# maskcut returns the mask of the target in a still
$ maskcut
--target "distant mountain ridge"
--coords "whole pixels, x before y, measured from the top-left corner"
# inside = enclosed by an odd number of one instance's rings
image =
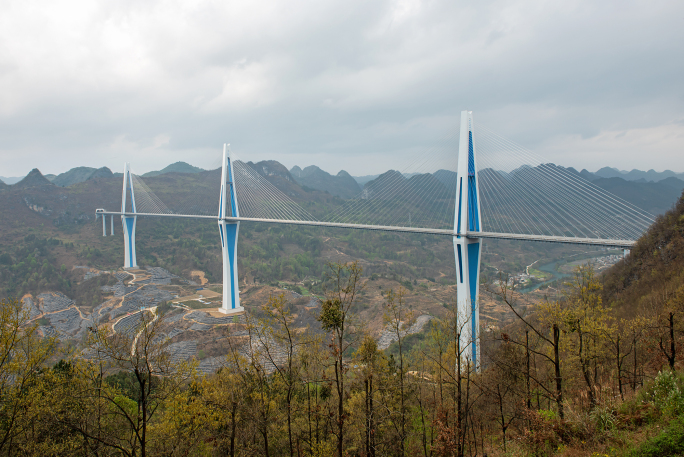
[[[684,173],[677,173],[670,170],[666,170],[662,172],[657,172],[652,169],[645,171],[634,169],[628,172],[619,170],[617,168],[603,167],[592,174],[599,178],[621,178],[630,181],[638,181],[643,180],[646,182],[658,182],[672,177],[684,180]]]
[[[23,177],[4,177],[0,176],[0,182],[1,180],[4,184],[11,185],[15,184],[23,179]]]
[[[247,162],[254,170],[292,198],[306,200],[313,198],[311,190],[326,192],[330,195],[346,199],[358,197],[367,198],[382,197],[386,192],[385,188],[416,189],[421,186],[432,189],[439,198],[451,198],[455,188],[456,172],[442,169],[430,174],[421,174],[403,175],[395,170],[390,170],[380,175],[363,177],[372,179],[366,181],[362,189],[357,178],[350,176],[344,169],[334,176],[315,166],[309,166],[303,169],[296,165],[289,170],[277,161],[271,160],[255,163]],[[684,189],[684,179],[680,178],[684,173],[679,174],[669,171],[659,173],[652,170],[645,172],[634,170],[630,172],[622,172],[616,169],[606,167],[595,173],[586,170],[578,171],[572,168],[566,169],[625,200],[655,215],[665,213],[679,197]],[[120,173],[112,173],[109,168],[76,167],[57,176],[51,175],[44,176],[38,169],[32,170],[28,175],[12,185],[0,181],[0,191],[33,187],[44,187],[51,186],[66,187],[95,178],[120,178]],[[161,170],[145,173],[143,177],[155,177],[170,173],[198,174],[206,171],[183,162],[176,162]],[[502,178],[507,173],[497,172]]]
[[[54,185],[42,175],[42,173],[36,168],[34,168],[22,180],[11,186],[12,190],[17,189],[31,188],[42,187],[53,187]]]
[[[149,177],[156,176],[168,173],[199,173],[205,171],[204,169],[197,167],[191,165],[182,161],[177,162],[167,166],[161,170],[155,171],[151,171],[143,174],[142,177]]]
[[[290,174],[294,177],[298,184],[317,190],[323,191],[342,198],[352,198],[356,196],[361,192],[361,188],[355,179],[345,171],[341,170],[336,176],[331,175],[318,167],[313,165],[307,167],[302,170],[299,166],[295,166],[290,170]]]
[[[97,169],[89,167],[76,167],[66,172],[56,176],[50,180],[52,183],[60,187],[66,187],[83,182],[89,179],[100,178],[110,178],[114,175],[108,167],[104,167]]]

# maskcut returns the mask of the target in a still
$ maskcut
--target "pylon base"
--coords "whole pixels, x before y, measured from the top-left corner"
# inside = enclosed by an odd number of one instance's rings
[[[225,309],[221,307],[222,308],[218,308],[218,312],[228,315],[237,315],[242,314],[245,312],[244,307],[239,307],[231,309]]]

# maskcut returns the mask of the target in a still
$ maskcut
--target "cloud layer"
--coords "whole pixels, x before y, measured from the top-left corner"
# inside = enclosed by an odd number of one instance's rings
[[[289,166],[316,164],[332,172],[343,168],[355,175],[378,173],[390,167],[397,156],[418,153],[442,140],[456,128],[461,109],[473,109],[477,122],[560,164],[595,170],[601,166],[684,171],[684,29],[681,25],[684,3],[676,1],[441,1],[249,1],[146,1],[94,2],[82,0],[32,1],[7,0],[0,7],[0,153],[3,176],[24,174],[37,165],[44,173],[59,173],[77,165],[108,166],[117,172],[127,160],[141,173],[180,160],[204,167],[216,165],[222,142],[229,142],[242,159],[276,159]]]

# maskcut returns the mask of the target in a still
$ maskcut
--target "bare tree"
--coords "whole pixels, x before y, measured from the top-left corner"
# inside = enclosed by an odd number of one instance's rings
[[[520,341],[507,334],[502,334],[502,340],[521,347],[544,360],[552,366],[555,387],[553,391],[541,380],[535,378],[536,384],[552,397],[556,403],[559,417],[564,420],[563,378],[561,373],[560,326],[561,319],[558,302],[546,302],[541,305],[544,317],[537,322],[522,314],[517,308],[517,296],[513,282],[509,276],[502,273],[499,277],[497,285],[490,284],[486,286],[486,291],[500,298],[509,308],[520,322],[535,335],[537,343],[541,344],[541,348],[529,345],[529,333],[525,342]],[[534,378],[530,373],[530,379]]]
[[[79,393],[83,398],[96,404],[103,402],[110,405],[111,414],[127,425],[128,438],[123,430],[119,434],[115,429],[103,434],[101,427],[75,421],[71,423],[84,436],[105,446],[116,449],[125,455],[146,457],[148,451],[149,437],[148,428],[155,414],[169,398],[180,391],[190,376],[192,369],[187,363],[175,363],[167,348],[167,339],[163,332],[163,317],[157,315],[154,309],[139,312],[140,322],[133,330],[115,333],[107,327],[92,328],[89,337],[91,361],[83,367],[82,375],[92,378],[85,391]],[[133,387],[132,392],[126,392],[134,398],[127,398],[119,387],[103,380],[104,374],[110,372],[122,372],[132,375]]]
[[[397,339],[398,345],[399,364],[398,368],[399,398],[400,402],[399,409],[399,447],[401,456],[405,455],[405,443],[407,436],[406,425],[407,427],[407,413],[405,383],[406,372],[405,359],[403,351],[404,337],[408,328],[412,325],[414,318],[414,313],[406,309],[406,303],[404,298],[405,290],[401,286],[396,294],[392,289],[387,293],[386,300],[386,305],[387,309],[385,314],[384,319],[394,335]]]
[[[334,360],[334,369],[337,400],[336,422],[337,450],[338,457],[343,457],[345,426],[347,415],[344,409],[346,366],[344,362],[344,355],[354,342],[357,331],[350,312],[361,288],[362,267],[356,262],[346,264],[332,263],[328,265],[328,281],[333,285],[326,290],[326,299],[322,304],[322,309],[318,318],[323,328],[331,334],[331,354]]]

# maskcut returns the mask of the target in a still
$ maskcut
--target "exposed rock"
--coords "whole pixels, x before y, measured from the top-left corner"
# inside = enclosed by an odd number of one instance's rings
[[[121,319],[113,326],[113,329],[116,333],[131,334],[135,332],[139,329],[143,322],[143,317],[142,313],[138,312],[139,313],[132,314]]]
[[[198,370],[206,374],[211,374],[216,372],[221,368],[226,366],[227,362],[226,357],[208,357],[208,358],[201,360],[198,367]]]
[[[209,325],[202,324],[198,323],[194,322],[189,329],[191,330],[198,331],[204,331],[211,330],[212,327]]]
[[[167,351],[169,352],[171,359],[177,362],[188,360],[195,356],[197,352],[197,341],[181,341],[183,342],[172,343],[167,346]]]
[[[41,312],[37,307],[34,302],[32,298],[28,296],[27,296],[22,299],[22,303],[26,306],[29,311],[29,319],[33,319],[39,315],[41,314]]]
[[[421,331],[427,322],[434,318],[429,315],[422,315],[417,317],[413,324],[406,330],[400,329],[402,337],[411,334],[417,333]],[[378,349],[383,350],[389,347],[394,342],[398,341],[397,335],[387,326],[378,340]],[[401,326],[403,328],[403,321]]]
[[[51,326],[57,331],[57,334],[60,339],[65,339],[78,338],[84,332],[86,327],[90,324],[90,320],[82,318],[79,312],[76,308],[71,308],[57,313],[49,314],[45,316],[50,322]]]
[[[51,292],[49,293],[44,293],[39,295],[38,298],[41,304],[40,308],[41,307],[45,313],[50,313],[68,309],[76,303],[63,294],[59,292]]]

